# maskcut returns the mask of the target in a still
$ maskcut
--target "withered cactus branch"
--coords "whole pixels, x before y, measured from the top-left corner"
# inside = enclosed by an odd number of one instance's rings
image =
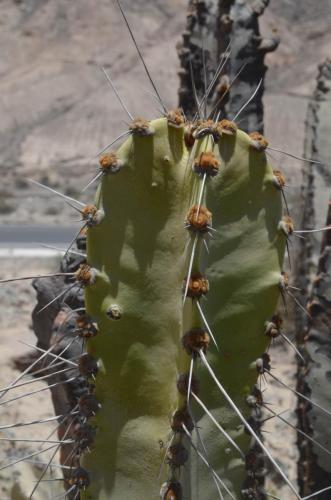
[[[178,51],[181,64],[180,77],[179,103],[189,118],[196,114],[196,105],[192,81],[193,77],[199,102],[203,98],[205,87],[205,78],[208,85],[211,81],[211,74],[215,73],[218,64],[228,56],[227,60],[210,94],[208,101],[208,112],[215,111],[215,117],[219,112],[222,117],[232,119],[239,110],[252,96],[262,81],[258,91],[245,110],[245,116],[241,123],[242,128],[249,132],[256,131],[263,132],[263,108],[262,99],[264,88],[264,79],[267,68],[264,63],[265,55],[277,48],[280,40],[276,32],[272,32],[270,36],[266,38],[261,36],[258,19],[268,5],[270,0],[258,0],[249,5],[245,0],[190,0],[188,12],[186,29],[183,34],[183,40],[178,46]]]
[[[308,323],[304,340],[303,350],[308,364],[299,368],[299,376],[298,391],[303,392],[316,402],[320,402],[327,408],[331,408],[331,394],[330,390],[331,378],[331,338],[330,334],[331,324],[331,232],[324,233],[317,275],[314,281],[311,295],[308,302],[308,308],[311,318]],[[298,433],[300,456],[298,464],[298,475],[302,494],[306,496],[319,489],[329,486],[331,479],[331,457]],[[299,428],[311,436],[319,443],[327,447],[331,441],[331,433],[327,415],[322,413],[305,401],[299,401],[297,413],[299,418]],[[319,500],[326,500],[330,498],[330,491],[319,495]],[[331,226],[331,204],[328,211],[327,224]]]
[[[327,408],[331,408],[330,387],[331,359],[331,239],[330,232],[325,232],[322,238],[320,233],[312,233],[301,240],[300,256],[297,272],[300,287],[309,291],[308,308],[311,318],[297,313],[296,322],[299,341],[303,342],[303,352],[307,360],[307,367],[299,366],[298,375],[298,390],[303,392],[316,401],[322,401]],[[331,224],[330,192],[331,184],[330,145],[327,139],[331,131],[331,60],[327,59],[319,68],[316,88],[308,107],[306,125],[305,154],[320,160],[322,164],[305,165],[302,192],[302,198],[304,202],[303,222],[307,228],[314,228],[317,221],[326,219],[327,225]],[[298,435],[300,455],[298,466],[298,473],[302,494],[309,495],[315,487],[322,488],[330,484],[331,476],[331,458],[317,447]],[[323,415],[302,400],[298,405],[299,428],[327,447],[331,441],[331,433]],[[319,495],[319,500],[328,500],[329,491]]]

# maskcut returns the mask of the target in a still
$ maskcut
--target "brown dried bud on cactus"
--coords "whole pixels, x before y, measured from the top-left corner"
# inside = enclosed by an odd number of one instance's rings
[[[204,329],[200,328],[196,328],[189,331],[184,335],[182,339],[183,345],[185,349],[189,355],[198,356],[201,349],[206,355],[210,342],[210,337],[208,333]]]
[[[283,216],[278,226],[279,230],[280,230],[287,236],[289,236],[293,234],[294,230],[294,226],[292,218],[288,216]]]
[[[168,125],[176,128],[180,128],[184,126],[185,122],[185,118],[181,109],[176,109],[168,112],[167,117]]]
[[[222,132],[222,134],[230,135],[234,135],[237,131],[238,129],[237,125],[233,122],[229,120],[225,119],[223,119],[218,124]]]
[[[198,299],[207,294],[209,290],[209,283],[207,279],[200,273],[193,273],[189,279],[187,294],[188,297]],[[186,281],[185,279],[183,288],[185,291],[186,285]]]
[[[99,162],[101,171],[105,174],[111,174],[119,172],[123,164],[123,163],[118,157],[115,153],[106,153],[99,158]]]
[[[172,414],[171,425],[171,429],[175,432],[180,432],[180,433],[184,432],[183,425],[184,424],[186,428],[189,432],[192,432],[194,428],[194,424],[193,423],[190,415],[188,411],[187,406],[185,406],[180,409],[175,411],[173,415]]]
[[[180,374],[177,380],[177,388],[180,394],[187,396],[189,380],[189,374],[187,373],[183,373],[185,374]],[[197,394],[199,389],[199,383],[193,374],[191,381],[191,390],[195,393]]]
[[[251,139],[251,143],[252,147],[258,151],[263,151],[268,147],[269,143],[263,135],[258,132],[253,132],[249,134],[249,136]]]
[[[196,159],[195,159],[193,167],[193,171],[201,175],[205,175],[212,177],[218,174],[220,166],[220,162],[213,152],[204,152]]]
[[[167,461],[171,468],[178,468],[184,465],[187,461],[189,457],[188,451],[187,450],[182,444],[178,443],[170,447],[167,454]]]
[[[87,264],[81,264],[78,269],[75,273],[75,277],[78,282],[83,286],[88,286],[94,284],[96,280],[96,270]]]
[[[141,136],[146,136],[153,135],[154,133],[154,129],[151,125],[149,121],[140,118],[136,118],[129,126],[129,128],[130,132],[134,135]]]
[[[190,230],[202,233],[207,232],[210,228],[212,220],[212,215],[210,211],[205,207],[197,205],[195,205],[189,209],[186,219],[186,227]]]

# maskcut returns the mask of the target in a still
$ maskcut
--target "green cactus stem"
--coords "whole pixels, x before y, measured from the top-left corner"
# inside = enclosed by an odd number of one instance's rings
[[[256,361],[266,349],[265,322],[272,316],[278,299],[286,235],[278,228],[282,215],[281,194],[277,178],[267,160],[262,135],[248,135],[226,120],[219,123],[201,122],[187,128],[179,111],[151,122],[138,121],[131,127],[131,135],[116,153],[121,168],[114,173],[103,173],[96,197],[96,205],[105,214],[99,224],[89,228],[87,242],[88,263],[97,272],[95,282],[85,288],[86,310],[98,323],[98,334],[87,341],[88,352],[98,363],[99,370],[91,387],[90,401],[83,405],[90,424],[97,429],[91,451],[81,456],[81,465],[88,472],[89,484],[82,484],[81,499],[112,500],[196,499],[213,500],[218,497],[215,473],[225,482],[226,488],[220,485],[225,498],[247,498],[245,489],[258,490],[257,472],[249,464],[251,437],[245,432],[242,423],[222,396],[200,358],[203,351],[214,372],[243,416],[248,419],[252,411],[245,401],[257,380]],[[199,404],[199,399],[236,443],[228,441]],[[199,458],[191,444],[199,449],[213,468],[214,474]],[[201,447],[201,437],[206,447],[207,455]]]

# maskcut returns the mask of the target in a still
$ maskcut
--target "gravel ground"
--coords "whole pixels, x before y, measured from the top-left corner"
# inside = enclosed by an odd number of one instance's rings
[[[30,348],[21,342],[35,344],[35,337],[31,328],[31,312],[35,304],[35,293],[30,280],[0,285],[0,297],[1,309],[0,324],[1,332],[0,341],[1,363],[1,386],[6,387],[21,374],[13,365],[13,359],[29,352]],[[1,426],[15,423],[46,419],[54,415],[50,394],[48,390],[44,391],[29,397],[25,397],[4,405],[1,409]],[[28,274],[43,274],[53,272],[57,267],[57,259],[1,259],[0,279],[22,276]],[[10,499],[10,491],[15,481],[19,484],[28,483],[28,478],[34,473],[28,465],[18,464],[15,468],[11,467],[0,471],[0,500]],[[44,439],[57,427],[55,422],[27,426],[0,431],[0,438],[25,439]],[[0,441],[0,467],[13,462],[17,459],[35,452],[39,449],[40,444],[36,443]],[[2,396],[2,402],[33,391],[47,387],[45,382],[34,382],[34,383],[9,391]],[[51,498],[47,491],[48,487],[43,486],[35,500],[41,500]],[[35,460],[43,461],[50,456],[50,452],[45,452],[35,457]],[[25,495],[30,491],[22,485]],[[25,377],[23,381],[34,380],[30,377]],[[32,481],[27,488],[31,488]],[[16,486],[18,492],[20,487]]]

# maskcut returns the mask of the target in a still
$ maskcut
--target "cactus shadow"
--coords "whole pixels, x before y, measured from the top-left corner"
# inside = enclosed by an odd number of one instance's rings
[[[236,144],[236,137],[234,136],[227,135],[221,138],[221,139],[218,147],[220,156],[222,161],[226,164],[230,161],[233,156]]]
[[[104,266],[111,277],[111,285],[113,293],[117,294],[119,282],[135,282],[153,266],[156,249],[164,243],[160,243],[161,235],[167,224],[171,210],[172,190],[173,177],[171,173],[171,167],[157,168],[160,164],[155,164],[155,158],[158,154],[159,143],[152,135],[146,137],[134,137],[124,152],[127,158],[124,167],[118,175],[106,178],[102,185],[102,203],[106,216],[104,221],[99,227],[95,228],[95,237],[94,246],[98,248],[90,251],[95,257],[96,265]],[[107,239],[111,240],[111,244],[107,245],[104,240],[106,234]],[[180,155],[180,149],[173,154]],[[123,193],[127,193],[127,197],[123,198]]]
[[[170,148],[173,158],[176,163],[179,163],[182,158],[184,154],[184,132],[182,129],[178,129],[173,127],[168,127],[168,139]]]

